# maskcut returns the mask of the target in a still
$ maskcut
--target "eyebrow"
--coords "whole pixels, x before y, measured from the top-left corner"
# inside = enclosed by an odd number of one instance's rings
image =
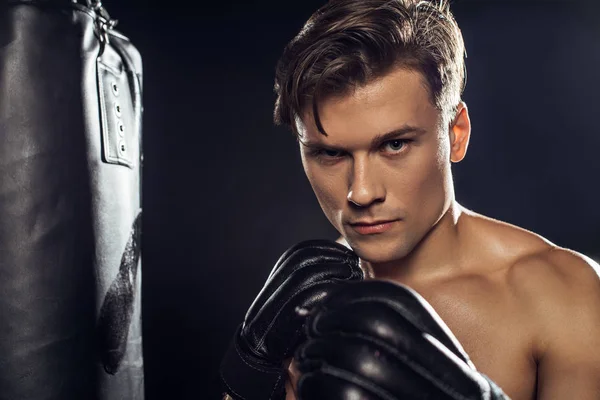
[[[409,134],[415,134],[419,135],[423,134],[427,131],[422,128],[409,125],[405,125],[401,127],[388,132],[376,135],[371,141],[370,148],[373,149],[379,148],[381,144],[391,140],[400,138]],[[325,148],[337,151],[342,151],[345,149],[334,146],[328,146],[323,144],[307,141],[300,141],[305,146],[311,148]]]

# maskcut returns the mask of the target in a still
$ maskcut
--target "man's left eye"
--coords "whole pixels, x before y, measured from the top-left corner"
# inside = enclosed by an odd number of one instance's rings
[[[387,142],[384,144],[384,148],[391,151],[392,152],[397,152],[401,150],[406,144],[406,140],[396,139],[397,140],[392,140]]]

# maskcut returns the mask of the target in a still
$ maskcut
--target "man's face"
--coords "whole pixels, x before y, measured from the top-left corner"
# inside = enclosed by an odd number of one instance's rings
[[[450,162],[450,140],[448,126],[443,127],[442,113],[432,105],[423,77],[420,73],[405,69],[397,69],[383,77],[342,96],[323,99],[319,106],[319,113],[322,125],[328,136],[322,135],[316,128],[312,114],[306,113],[298,123],[301,156],[304,169],[323,211],[329,220],[361,258],[372,263],[382,263],[401,259],[407,256],[440,219],[449,206],[453,196]],[[372,223],[382,221],[394,221],[374,228],[357,226],[356,223]]]

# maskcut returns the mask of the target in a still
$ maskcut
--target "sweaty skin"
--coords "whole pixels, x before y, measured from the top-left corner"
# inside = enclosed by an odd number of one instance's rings
[[[472,212],[455,201],[450,163],[462,161],[466,153],[472,128],[465,103],[459,103],[455,114],[445,117],[432,103],[421,73],[399,68],[381,78],[337,97],[326,98],[319,105],[320,118],[327,137],[318,132],[309,112],[297,120],[300,136],[300,151],[305,172],[325,215],[342,236],[339,241],[355,250],[370,278],[391,280],[414,288],[430,303],[457,337],[479,371],[489,376],[514,400],[600,399],[600,283],[597,264],[583,255],[560,248],[534,233]],[[351,224],[358,221],[393,220],[391,228],[383,233],[361,234]],[[299,374],[291,362],[287,400],[293,400]],[[382,141],[377,138],[395,130]]]

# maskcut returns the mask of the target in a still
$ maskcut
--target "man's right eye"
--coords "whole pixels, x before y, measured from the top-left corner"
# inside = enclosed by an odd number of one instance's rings
[[[342,157],[342,152],[338,150],[329,149],[323,148],[315,148],[310,150],[310,155],[317,158],[333,159]]]
[[[341,152],[336,150],[324,149],[322,149],[322,154],[328,157],[335,158],[336,158],[341,156]]]

